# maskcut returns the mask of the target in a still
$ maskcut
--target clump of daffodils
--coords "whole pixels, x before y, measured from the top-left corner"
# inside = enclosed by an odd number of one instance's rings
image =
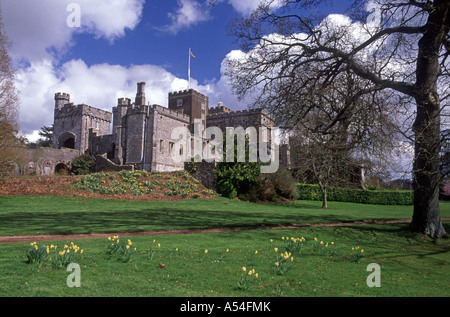
[[[358,246],[354,247],[352,247],[352,261],[356,263],[363,257],[364,253],[364,249],[362,249]]]
[[[38,246],[36,242],[30,242],[30,248],[26,252],[26,256],[29,263],[34,263],[41,267],[44,264],[49,260],[52,260],[52,266],[56,268],[65,268],[69,263],[74,262],[76,255],[83,254],[84,250],[72,242],[69,245],[65,244],[62,250],[58,250],[57,246],[52,244],[48,245],[42,245]]]
[[[293,257],[291,252],[286,251],[286,252],[277,255],[276,262],[274,263],[277,274],[282,275],[283,275],[289,271],[293,266],[292,262],[294,261],[294,257]]]
[[[51,245],[50,245],[49,249],[54,249],[57,253],[53,259],[53,264],[54,266],[59,268],[63,268],[67,267],[67,265],[75,261],[75,257],[76,258],[78,254],[83,254],[84,250],[82,249],[77,245],[72,242],[68,245],[64,245],[63,249],[59,251],[57,251],[57,246]]]
[[[133,251],[136,251],[136,247],[132,247],[133,243],[129,238],[126,243],[120,240],[119,236],[115,235],[115,236],[106,238],[110,241],[110,242],[108,246],[106,254],[111,258],[114,258],[119,261],[126,262],[130,261],[133,254]]]
[[[260,276],[259,275],[255,270],[254,268],[249,270],[244,266],[243,266],[241,270],[243,273],[237,281],[238,287],[240,290],[244,290],[247,289],[251,282],[250,278],[257,278]]]

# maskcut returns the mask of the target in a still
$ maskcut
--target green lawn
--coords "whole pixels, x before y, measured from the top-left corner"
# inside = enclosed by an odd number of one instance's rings
[[[258,226],[295,223],[314,223],[348,221],[370,219],[383,219],[410,218],[412,214],[412,206],[383,206],[346,203],[330,202],[328,211],[321,209],[321,203],[313,201],[299,201],[282,205],[276,204],[262,204],[250,203],[222,198],[203,200],[190,199],[178,202],[158,201],[137,201],[89,199],[49,196],[2,196],[0,200],[0,236],[13,235],[56,234],[106,232],[131,232],[194,228],[204,228],[228,226]],[[441,217],[450,217],[450,202],[442,202],[441,207]]]
[[[106,239],[88,239],[72,241],[85,251],[74,261],[81,266],[80,288],[69,288],[66,283],[69,272],[53,267],[50,260],[41,267],[27,263],[24,254],[30,246],[26,243],[0,244],[0,296],[98,296],[201,297],[269,297],[273,296],[294,297],[384,296],[389,297],[429,296],[437,297],[450,295],[450,244],[448,240],[433,241],[402,231],[402,225],[367,225],[355,227],[335,227],[265,230],[236,232],[130,237],[136,250],[129,262],[123,263],[107,257],[106,250],[111,242]],[[292,251],[293,261],[287,260],[293,267],[283,275],[278,274],[275,263],[279,254],[286,251],[283,237],[305,238],[302,250]],[[366,280],[369,275],[367,265],[376,262],[380,267],[381,287],[367,287]],[[363,257],[355,264],[352,248],[358,246],[364,250]],[[248,286],[242,289],[238,286],[238,279],[247,275]],[[71,240],[45,242],[56,244],[60,249]],[[248,272],[253,269],[258,275],[248,276]],[[121,240],[126,241],[126,236],[119,236]],[[334,247],[334,254],[328,250]],[[317,250],[312,246],[317,243]],[[241,271],[246,266],[246,272]]]
[[[293,229],[273,229],[233,232],[174,235],[139,236],[127,237],[125,233],[119,237],[122,242],[132,240],[132,248],[136,247],[129,262],[120,262],[109,258],[106,252],[112,242],[104,238],[37,242],[37,245],[58,245],[58,250],[73,242],[83,249],[83,255],[78,253],[75,261],[81,267],[81,287],[69,288],[66,282],[70,272],[55,266],[53,262],[57,253],[52,249],[46,262],[41,266],[27,262],[25,251],[32,248],[29,243],[0,243],[0,297],[17,296],[81,296],[210,297],[304,297],[375,296],[398,297],[420,296],[433,297],[450,296],[450,241],[446,239],[432,240],[405,230],[407,224],[365,225],[340,227],[308,227]],[[285,205],[248,203],[224,199],[190,200],[179,202],[146,202],[68,198],[46,196],[0,197],[0,236],[45,233],[120,232],[227,226],[260,225],[309,222],[314,223],[374,219],[411,218],[412,206],[378,206],[330,202],[330,210],[320,210],[320,202],[299,201]],[[304,242],[294,244],[303,248],[292,251],[286,263],[293,266],[281,276],[275,264],[278,256],[286,251],[286,237],[305,238]],[[380,266],[381,287],[368,287],[366,280],[370,273],[366,268],[372,262]],[[442,217],[450,217],[450,203],[442,203]],[[245,276],[248,283],[245,288],[237,282]],[[358,261],[354,261],[354,254],[363,255]],[[450,233],[449,221],[443,224]],[[248,272],[253,269],[256,273],[249,276]]]

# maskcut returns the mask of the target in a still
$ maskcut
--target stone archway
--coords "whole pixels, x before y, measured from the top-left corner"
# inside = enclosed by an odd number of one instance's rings
[[[64,163],[57,163],[55,167],[55,174],[58,175],[68,175],[70,170],[68,166]]]
[[[74,133],[70,132],[66,132],[59,137],[59,148],[66,148],[75,149],[76,139],[76,137]]]

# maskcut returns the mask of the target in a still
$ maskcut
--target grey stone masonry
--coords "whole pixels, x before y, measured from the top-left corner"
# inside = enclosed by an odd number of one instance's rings
[[[89,146],[89,129],[93,129],[97,134],[101,135],[110,133],[110,129],[112,118],[112,113],[107,111],[89,106],[85,104],[76,105],[70,102],[70,95],[65,93],[56,93],[55,97],[54,122],[53,147],[58,149],[65,148],[77,149],[81,154],[88,150]]]

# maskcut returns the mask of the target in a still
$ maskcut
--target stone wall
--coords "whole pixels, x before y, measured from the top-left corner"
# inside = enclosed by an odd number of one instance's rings
[[[216,165],[215,161],[210,163],[203,160],[202,162],[186,162],[184,168],[189,171],[191,175],[200,181],[205,187],[209,189],[216,190],[216,182],[214,174],[214,169]],[[194,165],[195,172],[190,170]]]
[[[123,170],[134,171],[134,166],[125,164],[126,165],[120,165],[116,164],[107,158],[106,154],[102,154],[104,155],[97,155],[95,156],[96,168],[96,172],[100,172],[104,171],[109,172],[115,172]]]
[[[79,150],[69,149],[39,148],[35,149],[22,149],[19,158],[14,165],[14,168],[12,172],[12,176],[24,176],[29,175],[48,176],[53,175],[57,172],[68,172],[72,167],[72,161],[80,155]]]

